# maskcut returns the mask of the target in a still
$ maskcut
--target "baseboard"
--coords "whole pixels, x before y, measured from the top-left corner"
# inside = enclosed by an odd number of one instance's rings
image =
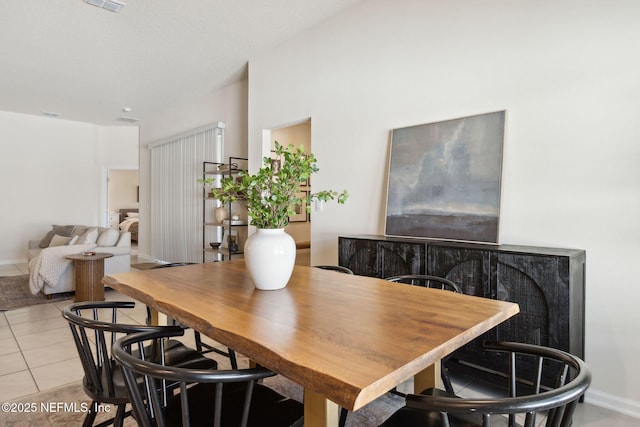
[[[640,402],[635,401],[617,396],[595,389],[588,389],[585,395],[585,401],[591,404],[609,409],[613,411],[627,415],[636,418],[640,418]]]
[[[27,259],[17,259],[13,260],[0,260],[0,265],[4,265],[21,264],[25,264],[28,262]]]

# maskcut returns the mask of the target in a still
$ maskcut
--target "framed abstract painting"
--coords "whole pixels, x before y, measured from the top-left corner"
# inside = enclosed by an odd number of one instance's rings
[[[505,120],[506,111],[499,111],[490,113],[396,129],[392,130],[387,198],[385,235],[400,236],[498,243]]]

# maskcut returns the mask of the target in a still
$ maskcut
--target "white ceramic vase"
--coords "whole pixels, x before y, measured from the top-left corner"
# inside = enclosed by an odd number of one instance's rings
[[[275,290],[284,288],[287,284],[291,276],[294,267],[296,254],[296,247],[294,239],[282,229],[258,229],[257,232],[250,236],[245,243],[244,252],[246,266],[257,289],[266,290]]]

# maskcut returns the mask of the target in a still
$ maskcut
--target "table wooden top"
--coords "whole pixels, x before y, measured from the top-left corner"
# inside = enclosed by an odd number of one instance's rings
[[[340,273],[310,267],[296,266],[287,288],[275,291],[256,291],[242,260],[115,274],[104,277],[103,283],[168,315],[259,363],[350,410],[357,410],[453,351],[517,313],[519,309],[516,304],[389,282],[381,279]]]
[[[68,254],[65,258],[72,260],[85,261],[93,261],[100,260],[108,258],[115,256],[111,253],[97,252],[90,252],[88,253],[81,253],[69,255]]]

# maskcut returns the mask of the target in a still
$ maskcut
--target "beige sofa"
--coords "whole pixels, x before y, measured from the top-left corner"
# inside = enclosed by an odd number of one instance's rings
[[[105,275],[130,271],[131,247],[131,234],[125,231],[109,228],[74,225],[60,226],[54,225],[50,231],[40,240],[30,240],[28,245],[27,258],[29,263],[30,279],[29,284],[32,295],[42,291],[45,295],[58,293],[75,291],[75,275],[73,263],[65,256],[89,251],[110,253],[115,255],[104,260],[104,269]]]

